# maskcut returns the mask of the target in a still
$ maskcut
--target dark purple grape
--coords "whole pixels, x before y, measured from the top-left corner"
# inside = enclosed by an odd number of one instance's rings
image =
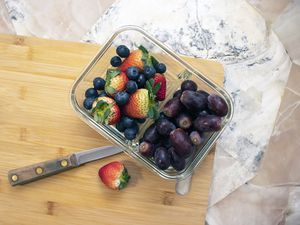
[[[185,107],[192,112],[198,112],[204,110],[207,104],[207,98],[203,94],[193,91],[188,90],[183,92],[180,98],[180,100]]]
[[[224,99],[217,95],[213,94],[212,93],[209,97],[208,95],[208,108],[217,115],[222,117],[223,116],[227,115],[228,111],[228,107]]]
[[[162,146],[168,149],[168,147],[169,149],[172,145],[169,138],[163,138],[161,142]]]
[[[197,92],[205,96],[206,96],[206,99],[209,95],[206,91],[202,90],[198,90]]]
[[[172,147],[168,149],[168,151],[171,157],[171,161],[170,162],[173,168],[177,170],[178,171],[180,171],[184,169],[186,164],[185,161],[185,159],[178,156],[175,151],[174,147]]]
[[[181,157],[186,158],[192,154],[193,150],[193,146],[189,136],[183,129],[179,128],[177,128],[170,133],[170,139],[171,143],[174,148],[176,153]]]
[[[199,132],[195,131],[192,131],[190,134],[190,138],[193,144],[196,145],[200,145],[202,140],[200,135]]]
[[[160,147],[158,148],[157,148],[155,152],[154,159],[156,164],[160,169],[165,170],[170,166],[170,155],[166,149],[167,148]]]
[[[143,156],[148,157],[153,157],[154,151],[154,145],[148,142],[144,141],[141,143],[140,143],[139,147],[139,151]]]
[[[186,80],[182,82],[181,86],[181,90],[183,91],[187,90],[196,91],[198,87],[197,86],[197,85],[194,81],[190,80]]]
[[[179,97],[176,97],[171,99],[164,105],[163,109],[163,113],[168,117],[175,117],[180,113],[183,108],[183,105],[182,105]]]
[[[154,143],[154,149],[156,149],[160,147],[163,147],[161,138],[159,141],[158,139],[158,141]]]
[[[218,131],[221,129],[222,119],[223,118],[213,115],[207,115],[205,116],[201,116],[196,118],[193,123],[193,126],[197,131],[204,132]]]
[[[203,116],[210,115],[209,111],[208,113],[207,110],[204,110],[200,112],[196,115],[199,116]]]
[[[176,122],[177,126],[183,129],[188,129],[192,124],[192,117],[186,113],[180,113],[176,118]]]
[[[167,119],[159,119],[156,123],[156,128],[158,133],[163,136],[169,136],[169,135],[171,131],[176,129],[176,126],[171,122]]]
[[[178,90],[174,92],[173,97],[174,98],[175,97],[179,97],[179,99],[182,93],[182,90]]]
[[[154,144],[155,143],[160,139],[160,137],[156,129],[156,125],[154,124],[151,125],[151,126],[147,128],[143,136],[144,141],[146,141]]]

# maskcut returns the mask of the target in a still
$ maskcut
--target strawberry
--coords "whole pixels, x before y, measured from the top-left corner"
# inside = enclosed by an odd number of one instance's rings
[[[163,101],[165,99],[166,95],[166,79],[164,75],[159,73],[156,73],[154,77],[154,85],[158,84],[159,82],[160,86],[160,87],[156,94],[156,99],[159,101]]]
[[[107,70],[106,79],[105,90],[107,94],[113,97],[117,92],[123,91],[126,87],[127,81],[128,83],[128,78],[124,72],[122,72],[118,69],[109,69]]]
[[[92,110],[92,114],[94,118],[95,121],[100,123],[105,124],[112,125],[117,123],[118,122],[119,122],[121,115],[119,107],[113,99],[109,97],[98,97],[97,100],[94,101]]]
[[[136,91],[131,95],[127,103],[123,108],[123,113],[128,116],[134,118],[141,119],[149,117],[152,118],[157,118],[158,114],[157,109],[157,104],[155,101],[155,95],[157,91],[160,87],[160,84],[154,85],[154,81],[155,80],[151,79],[150,80],[146,82],[146,85],[147,89],[143,88]]]
[[[145,64],[147,64],[151,63],[150,57],[148,52],[146,48],[142,46],[139,47],[139,48],[131,52],[129,56],[124,60],[119,68],[120,70],[125,72],[129,67],[134,66],[141,70],[144,68]]]
[[[127,169],[125,167],[121,162],[115,161],[114,161],[100,168],[98,174],[102,182],[108,187],[115,190],[120,190],[127,186],[128,181],[129,183],[130,176],[128,173]]]

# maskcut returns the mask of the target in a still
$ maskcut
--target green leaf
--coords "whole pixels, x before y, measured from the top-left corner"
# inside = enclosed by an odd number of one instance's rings
[[[103,118],[106,123],[107,121],[107,120],[111,112],[111,111],[108,107],[107,111],[106,109],[103,115]]]
[[[102,100],[101,100],[97,102],[96,107],[98,109],[99,109],[104,106],[107,106],[108,104],[108,103]]]
[[[153,91],[154,96],[159,90],[161,86],[161,83],[158,83],[154,86]]]
[[[112,87],[108,86],[104,88],[106,89],[105,90],[108,94],[112,95],[116,93],[116,89]]]
[[[154,56],[150,56],[150,57],[152,64],[154,67],[158,64],[159,64],[159,62]]]
[[[152,86],[149,81],[150,80],[146,81],[146,89],[150,92],[152,92]]]
[[[122,72],[118,69],[116,68],[114,69],[108,69],[106,74],[110,79],[120,74]]]
[[[148,50],[142,45],[140,45],[139,48],[143,53],[149,54]]]
[[[151,78],[149,81],[151,86],[152,88],[154,84],[154,79]]]
[[[96,110],[96,107],[93,107],[91,111],[91,114],[94,114]]]
[[[153,107],[150,107],[148,113],[149,118],[154,118],[154,114],[155,114]]]
[[[154,114],[153,118],[154,120],[158,119],[159,115],[159,112],[154,108],[153,107]]]
[[[94,120],[97,122],[99,122],[99,118],[97,113],[95,113],[94,116]]]

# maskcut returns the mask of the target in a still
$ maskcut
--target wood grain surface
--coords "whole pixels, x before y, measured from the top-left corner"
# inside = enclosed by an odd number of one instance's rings
[[[74,79],[78,76],[84,67],[100,48],[96,45],[47,40],[17,36],[0,35],[0,184],[0,225],[7,225],[51,224],[60,225],[94,224],[111,225],[141,225],[146,224],[199,225],[204,223],[212,172],[213,156],[212,151],[195,172],[193,179],[191,192],[185,196],[176,195],[174,182],[165,180],[156,175],[123,153],[112,157],[90,163],[76,169],[42,180],[23,186],[11,187],[7,178],[7,172],[12,169],[67,155],[77,151],[111,144],[105,139],[81,121],[72,110],[69,101],[69,92]],[[97,174],[99,167],[113,160],[120,160],[124,162],[132,177],[128,187],[121,191],[112,191],[105,187],[99,182]],[[223,67],[216,62],[186,58],[188,62],[208,75],[220,85],[223,81]]]

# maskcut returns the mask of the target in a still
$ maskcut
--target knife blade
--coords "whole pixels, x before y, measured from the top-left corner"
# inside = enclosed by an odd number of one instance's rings
[[[70,169],[78,167],[86,163],[90,162],[113,155],[120,153],[122,150],[121,148],[113,146],[103,146],[105,147],[100,147],[88,150],[82,151],[66,156],[51,160],[46,161],[31,165],[15,169],[8,172],[8,179],[11,185],[11,186],[22,185],[47,177],[63,172]]]

